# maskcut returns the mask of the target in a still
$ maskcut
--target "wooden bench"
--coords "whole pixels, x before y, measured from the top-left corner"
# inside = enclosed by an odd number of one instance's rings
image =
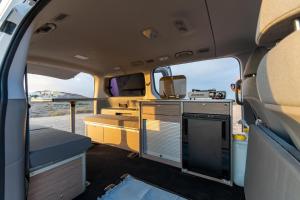
[[[72,199],[85,191],[86,172],[85,153],[91,145],[91,141],[88,137],[77,135],[67,132],[50,128],[39,126],[31,126],[30,131],[30,178],[28,197],[29,200],[42,200]]]
[[[116,147],[135,152],[139,152],[140,142],[139,123],[139,119],[137,116],[133,116],[111,115],[100,114],[85,118],[86,132],[86,136],[90,137],[93,142],[111,145]]]

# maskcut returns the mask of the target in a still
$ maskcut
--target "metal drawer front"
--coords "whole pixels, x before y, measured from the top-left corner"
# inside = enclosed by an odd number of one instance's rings
[[[215,114],[230,115],[230,103],[213,103],[205,102],[201,103],[195,102],[187,102],[183,104],[183,112],[186,113],[198,113]]]

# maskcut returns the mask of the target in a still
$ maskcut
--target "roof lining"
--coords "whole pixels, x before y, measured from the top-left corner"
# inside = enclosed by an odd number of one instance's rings
[[[116,8],[120,1],[114,0],[109,2],[98,0],[92,0],[84,4],[93,18],[81,19],[83,6],[79,0],[73,0],[71,5],[78,5],[71,8],[68,0],[52,0],[47,7],[34,21],[37,28],[46,23],[51,22],[61,13],[68,15],[65,19],[55,22],[58,29],[48,34],[37,34],[33,35],[28,61],[28,67],[33,66],[35,72],[39,74],[38,65],[41,67],[40,72],[45,72],[51,69],[57,70],[61,68],[64,72],[70,71],[70,75],[80,72],[100,75],[125,73],[153,69],[159,66],[165,66],[239,54],[243,51],[250,51],[255,48],[255,32],[254,21],[258,19],[253,15],[252,19],[241,18],[242,22],[232,21],[238,25],[231,33],[232,37],[227,40],[228,34],[221,34],[217,27],[221,25],[220,17],[224,16],[227,21],[237,17],[231,10],[224,9],[217,17],[215,12],[223,6],[222,2],[215,0],[205,1],[207,0],[190,0],[190,6],[180,0],[166,0],[164,4],[158,0],[140,3],[136,0],[131,3],[132,7],[120,6],[124,9]],[[185,35],[176,32],[172,23],[177,19],[181,19],[186,22],[191,30]],[[159,33],[159,39],[148,40],[142,37],[140,31],[147,27],[154,27]],[[180,59],[176,59],[174,55],[178,52],[188,50],[195,52],[193,56]],[[259,8],[257,5],[260,0],[253,0],[252,4],[248,2],[249,10],[245,15],[250,16],[249,12],[258,12]],[[242,3],[238,0],[227,0],[227,4],[243,8]],[[89,60],[79,60],[73,57],[78,54],[88,56]],[[239,25],[244,23],[251,25],[241,32]],[[132,66],[131,63],[140,60],[144,63],[139,66]],[[168,56],[169,60],[161,62],[157,59],[162,56]],[[111,10],[113,16],[110,20],[104,18],[109,16],[107,10]],[[209,52],[198,53],[199,49],[208,48]],[[81,44],[77,43],[80,33],[83,34]],[[140,14],[145,12],[145,16],[141,16],[138,20],[134,17]],[[153,11],[156,7],[155,15],[151,12],[147,12],[146,8]],[[100,23],[100,28],[91,25]],[[127,0],[123,0],[123,5],[128,4]],[[155,60],[151,63],[147,63],[146,60]],[[160,16],[162,22],[157,22]],[[126,16],[129,12],[133,16]],[[244,35],[249,30],[250,34]],[[99,9],[91,9],[95,6]],[[120,70],[114,70],[118,66]],[[134,21],[137,26],[132,25]],[[158,9],[156,5],[161,5]]]

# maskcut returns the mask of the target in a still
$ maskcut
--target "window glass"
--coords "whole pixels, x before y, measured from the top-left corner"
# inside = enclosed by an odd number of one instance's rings
[[[70,131],[70,102],[51,102],[51,99],[57,98],[70,99],[85,98],[89,98],[93,97],[94,93],[94,79],[91,75],[84,73],[80,73],[73,78],[64,80],[46,76],[32,74],[28,74],[28,83],[29,99],[31,107],[30,108],[30,124],[35,125],[46,126],[66,131]],[[84,124],[83,119],[93,113],[93,101],[77,101],[75,109],[76,110],[75,127],[75,132],[79,134],[84,134]]]
[[[196,62],[184,64],[175,65],[166,67],[160,67],[154,70],[153,74],[156,93],[159,91],[159,81],[161,77],[169,75],[185,75],[186,79],[187,86],[186,93],[187,91],[186,98],[188,98],[188,92],[191,92],[193,89],[202,90],[216,89],[218,91],[226,91],[226,99],[235,99],[235,93],[231,89],[231,84],[235,82],[240,79],[240,66],[238,61],[234,58],[219,58],[221,59],[216,59]],[[233,127],[234,133],[239,133],[241,130],[241,125],[238,123],[242,118],[241,106],[234,103],[233,110]]]
[[[235,99],[235,94],[231,89],[230,85],[240,79],[240,69],[239,62],[234,58],[223,58],[217,59],[183,64],[175,65],[167,67],[162,67],[155,69],[153,74],[154,78],[155,88],[158,93],[159,89],[159,80],[163,75],[162,71],[164,70],[169,75],[182,75],[186,76],[187,82],[187,93],[192,91],[193,89],[200,90],[216,89],[218,91],[226,91],[226,99]]]
[[[144,75],[143,73],[139,73],[137,74],[133,74],[115,77],[113,77],[109,79],[107,89],[108,87],[108,92],[111,96],[115,97],[122,96],[144,96],[145,94],[145,82]]]

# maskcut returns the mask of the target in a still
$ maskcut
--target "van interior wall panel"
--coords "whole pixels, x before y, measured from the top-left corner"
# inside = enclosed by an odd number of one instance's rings
[[[256,27],[258,19],[260,5],[262,0],[252,0],[248,1],[234,0],[225,1],[213,0],[206,0],[213,30],[216,46],[216,56],[218,57],[226,55],[235,55],[239,54],[243,52],[250,51],[256,46],[255,43]]]
[[[24,136],[26,120],[26,112],[27,104],[25,99],[20,99],[18,100],[14,99],[12,100],[8,100],[5,124],[5,144],[9,144],[5,146],[5,200],[24,199],[25,190],[24,186],[25,180],[24,169],[25,171],[25,145]]]
[[[5,190],[5,200],[18,199],[24,199],[25,191],[25,135],[27,108],[27,102],[25,96],[24,87],[23,85],[27,54],[32,33],[32,26],[29,26],[21,40],[16,51],[9,70],[7,83],[8,97],[5,120]]]

